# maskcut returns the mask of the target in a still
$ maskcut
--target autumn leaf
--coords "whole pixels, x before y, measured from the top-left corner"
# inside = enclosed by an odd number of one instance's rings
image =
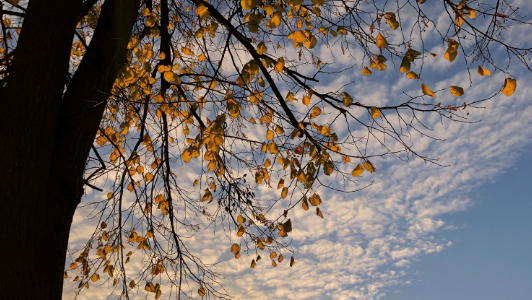
[[[458,97],[462,96],[464,92],[462,87],[456,86],[450,86],[450,93],[454,96]]]
[[[372,163],[368,160],[366,160],[363,165],[366,170],[372,173],[375,172],[376,172],[376,170]]]
[[[488,70],[479,65],[477,69],[478,74],[481,76],[491,76],[491,72]]]
[[[386,38],[380,33],[379,33],[376,39],[376,44],[379,49],[383,49],[387,47],[388,44]]]
[[[510,96],[515,92],[516,88],[516,79],[508,78],[506,78],[504,84],[502,91],[503,94],[507,96]]]
[[[431,96],[435,98],[436,98],[436,96],[423,82],[421,86],[421,87],[423,94]]]
[[[198,294],[202,297],[205,296],[205,289],[202,287],[201,286],[198,290]]]
[[[352,172],[352,176],[357,177],[361,175],[363,173],[364,169],[362,165],[360,164],[358,164]]]

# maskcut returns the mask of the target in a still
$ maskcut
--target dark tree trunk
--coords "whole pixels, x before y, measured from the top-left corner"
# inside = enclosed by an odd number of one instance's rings
[[[105,1],[96,31],[83,60],[65,93],[64,86],[68,72],[70,49],[78,16],[83,7],[82,0],[32,0],[28,7],[15,57],[6,86],[0,89],[0,128],[2,132],[0,139],[0,205],[2,213],[0,217],[0,271],[0,299],[62,299],[63,275],[69,231],[75,210],[83,194],[83,175],[85,164],[105,107],[107,96],[120,69],[126,61],[127,45],[137,15],[139,0],[125,0]]]

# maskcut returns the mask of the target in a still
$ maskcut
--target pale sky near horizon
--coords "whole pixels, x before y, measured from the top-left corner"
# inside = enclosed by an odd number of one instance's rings
[[[378,171],[370,176],[366,175],[359,181],[361,185],[373,181],[371,188],[352,194],[343,194],[321,190],[323,219],[297,208],[291,216],[294,224],[292,248],[295,252],[296,264],[291,268],[284,262],[274,269],[265,258],[255,269],[248,268],[252,256],[244,255],[237,261],[228,250],[231,243],[224,235],[213,239],[211,231],[202,233],[190,238],[190,248],[211,263],[218,262],[215,271],[225,274],[224,282],[228,291],[237,299],[322,299],[459,300],[532,299],[532,260],[528,257],[532,252],[532,178],[529,173],[532,166],[532,86],[532,74],[516,64],[511,72],[517,77],[517,91],[510,98],[500,95],[484,103],[485,108],[470,110],[470,120],[482,120],[472,124],[460,124],[423,116],[423,120],[435,128],[431,133],[444,141],[434,141],[411,135],[415,150],[432,157],[439,158],[444,167],[427,164],[419,159],[403,162],[392,157],[372,160]],[[457,103],[490,95],[499,90],[504,80],[504,74],[494,71],[491,77],[480,77],[472,70],[473,87],[469,87],[468,74],[443,58],[444,44],[434,44],[430,51],[440,53],[439,57],[426,59],[424,82],[438,90],[453,85],[462,85],[466,93]],[[361,77],[357,68],[352,76],[340,76],[321,84],[332,89],[355,79],[349,89],[361,103],[388,103],[405,99],[398,96],[404,91],[413,95],[419,94],[420,81],[409,80],[394,70],[374,73],[370,78]],[[85,218],[88,210],[79,210],[74,219],[70,247],[74,248],[85,240],[92,227]],[[105,299],[110,290],[94,284],[77,299]],[[532,36],[532,29],[519,27],[516,35],[509,37],[510,42],[525,43],[523,36]],[[64,283],[64,299],[72,299],[76,284],[68,280]],[[438,94],[438,100],[446,105],[456,100],[445,91]],[[94,192],[86,196],[83,201],[105,198],[105,193]],[[532,12],[532,5],[524,0],[520,0],[524,12]],[[140,299],[147,294],[141,290],[131,299]]]

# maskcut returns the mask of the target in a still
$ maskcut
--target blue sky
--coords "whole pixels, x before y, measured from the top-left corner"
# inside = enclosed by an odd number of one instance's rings
[[[419,300],[423,299],[442,300],[452,299],[461,300],[469,300],[530,299],[532,294],[532,260],[530,256],[532,252],[532,178],[530,172],[532,168],[532,152],[528,151],[519,155],[518,163],[499,176],[492,182],[486,183],[472,191],[473,207],[466,211],[453,214],[445,218],[449,224],[454,224],[458,229],[441,233],[454,242],[454,246],[435,255],[428,255],[415,264],[409,269],[411,284],[401,286],[391,290],[383,299],[398,300]]]

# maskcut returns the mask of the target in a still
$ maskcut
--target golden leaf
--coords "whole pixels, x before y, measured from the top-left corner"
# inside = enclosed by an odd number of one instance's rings
[[[372,71],[367,67],[364,67],[366,68],[362,69],[361,73],[365,76],[368,76],[372,75]]]
[[[198,289],[198,293],[201,297],[205,296],[205,289],[202,287]]]
[[[94,282],[98,281],[100,277],[99,276],[98,274],[94,273],[91,277],[91,281]]]
[[[317,206],[321,204],[321,197],[317,194],[315,194],[311,196],[309,200],[310,200],[310,202],[313,206]]]
[[[255,260],[253,259],[251,263],[250,269],[251,268],[255,268],[256,264]]]
[[[353,101],[352,97],[348,94],[349,93],[343,92],[343,104],[345,107],[349,107],[353,102]]]
[[[316,214],[322,218],[323,218],[323,215],[321,211],[317,206],[316,209]]]
[[[282,177],[279,181],[277,189],[279,189],[283,187],[284,185],[284,180]]]
[[[244,10],[249,10],[254,9],[257,5],[257,0],[241,0],[241,5]]]
[[[363,173],[364,169],[362,165],[360,164],[358,164],[352,172],[352,176],[357,177],[361,175]]]
[[[235,244],[234,243],[231,247],[231,252],[236,255],[241,249],[239,245]]]
[[[458,97],[462,96],[464,92],[462,87],[456,86],[450,86],[450,93],[454,96]]]
[[[491,76],[491,72],[488,70],[482,67],[483,66],[478,66],[477,71],[480,76]]]
[[[366,160],[363,165],[366,170],[372,173],[377,171],[376,170],[375,168],[369,160]]]
[[[295,264],[295,260],[293,256],[292,255],[290,263],[290,267],[291,267]]]
[[[371,112],[372,118],[378,118],[381,114],[380,110],[375,107],[371,107]]]
[[[272,266],[275,267],[278,265],[276,263],[273,259],[272,261]]]
[[[376,44],[379,49],[383,49],[387,47],[388,44],[386,38],[380,33],[379,33],[376,39]]]
[[[287,187],[283,187],[281,195],[282,198],[286,198],[288,192],[288,188]]]
[[[237,222],[240,223],[244,223],[246,219],[242,216],[240,214],[237,218]]]
[[[267,132],[267,136],[266,134],[267,139],[271,141],[272,139],[273,141],[274,136],[274,132],[268,129]]]
[[[283,71],[284,69],[284,67],[285,63],[283,58],[281,58],[283,57],[279,58],[275,64],[275,69],[274,67],[275,72],[277,72],[278,73]]]
[[[423,94],[431,96],[435,98],[436,98],[436,96],[423,82],[421,86],[421,87]]]
[[[452,39],[449,39],[448,42],[448,47],[446,52],[444,56],[449,62],[453,62],[456,57],[458,52],[457,52],[459,44],[459,43]]]
[[[508,78],[506,78],[504,84],[502,92],[504,95],[509,96],[513,94],[515,92],[516,88],[516,79]]]
[[[245,232],[245,229],[241,224],[238,226],[237,237],[241,237]]]
[[[406,75],[408,78],[414,80],[419,78],[419,75],[416,73],[412,71],[409,71]]]

